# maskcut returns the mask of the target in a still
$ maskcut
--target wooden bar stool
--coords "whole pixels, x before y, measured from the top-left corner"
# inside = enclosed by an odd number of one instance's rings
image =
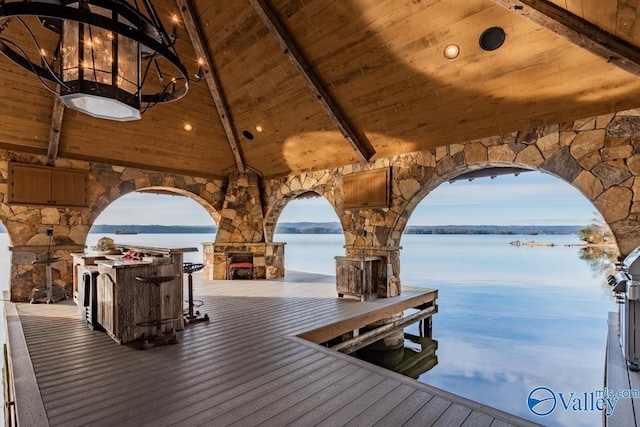
[[[178,343],[178,336],[174,328],[168,334],[162,332],[162,325],[177,320],[177,318],[162,319],[162,301],[161,284],[176,279],[177,275],[169,276],[147,276],[149,277],[136,276],[134,280],[151,285],[155,288],[149,291],[149,309],[155,308],[154,318],[144,322],[136,323],[136,326],[156,326],[156,336],[147,336],[145,334],[141,337],[143,350],[162,345]]]

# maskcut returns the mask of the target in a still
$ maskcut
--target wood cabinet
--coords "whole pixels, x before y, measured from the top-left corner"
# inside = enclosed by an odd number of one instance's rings
[[[390,180],[390,168],[386,168],[350,174],[343,176],[343,197],[345,209],[358,209],[383,208],[389,206]]]
[[[336,280],[337,292],[339,297],[349,296],[358,298],[363,301],[377,297],[379,283],[386,281],[386,264],[383,258],[379,257],[335,257],[336,261]]]
[[[9,203],[33,205],[73,206],[82,207],[86,206],[86,186],[87,172],[36,165],[9,163]]]
[[[145,337],[169,336],[184,328],[183,310],[184,306],[183,289],[183,252],[198,252],[196,247],[182,248],[163,248],[140,246],[120,245],[116,244],[116,248],[145,254],[154,261],[142,260],[129,260],[117,255],[106,255],[106,259],[100,259],[82,254],[77,256],[77,262],[95,262],[98,268],[98,273],[96,289],[97,321],[113,339],[122,344],[135,341]]]
[[[122,344],[134,341],[145,336],[155,337],[168,334],[174,330],[182,330],[184,325],[183,317],[182,259],[181,254],[167,263],[121,262],[98,261],[97,300],[97,321],[113,339]],[[135,277],[173,277],[173,279],[159,284],[141,282]]]

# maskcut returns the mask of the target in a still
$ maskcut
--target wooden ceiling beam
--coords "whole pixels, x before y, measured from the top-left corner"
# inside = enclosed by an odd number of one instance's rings
[[[640,77],[640,49],[628,42],[602,29],[590,22],[547,0],[490,0],[494,3],[520,15],[552,31],[571,42],[605,59],[615,65],[635,75]]]
[[[175,0],[181,12],[183,21],[192,43],[195,52],[202,64],[203,71],[198,71],[203,73],[206,82],[217,109],[218,113],[235,160],[238,170],[243,173],[246,170],[242,154],[239,147],[238,138],[233,123],[232,117],[222,91],[213,60],[206,45],[206,43],[199,25],[196,20],[195,13],[190,0]]]
[[[376,152],[365,136],[358,136],[331,97],[326,91],[322,84],[309,65],[289,34],[265,0],[249,0],[270,31],[277,41],[283,51],[303,78],[307,86],[322,105],[333,122],[338,127],[361,161],[365,162],[371,159]]]
[[[47,165],[53,166],[58,155],[60,136],[64,113],[65,107],[59,96],[55,96],[55,97],[52,115],[52,119],[47,154]]]

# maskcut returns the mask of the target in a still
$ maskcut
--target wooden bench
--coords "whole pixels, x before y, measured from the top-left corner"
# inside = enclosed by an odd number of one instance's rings
[[[232,280],[238,278],[253,279],[253,253],[229,253],[227,256],[227,279]]]

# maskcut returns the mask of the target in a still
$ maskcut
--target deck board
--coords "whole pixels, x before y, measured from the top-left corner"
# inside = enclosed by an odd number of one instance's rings
[[[392,427],[404,424],[422,407],[434,396],[422,391],[416,390],[408,397],[392,410],[385,415],[379,422],[374,425],[377,427]]]
[[[320,427],[330,427],[342,424],[346,424],[362,413],[366,411],[383,397],[390,393],[399,386],[397,382],[387,378],[375,387],[362,394],[348,405],[337,410],[325,419],[317,424]]]
[[[7,339],[18,344],[17,331],[24,335],[24,345],[30,357],[20,361],[28,373],[31,366],[49,425],[146,425],[150,426],[181,425],[228,425],[325,425],[424,425],[435,422],[448,425],[533,425],[527,421],[448,393],[296,337],[305,332],[321,338],[328,334],[327,325],[338,324],[333,330],[352,328],[365,319],[383,317],[403,304],[407,306],[428,294],[426,290],[405,288],[401,297],[364,302],[336,298],[334,281],[324,276],[295,274],[287,280],[259,281],[205,281],[197,273],[193,275],[195,296],[203,304],[197,310],[210,316],[210,322],[187,325],[180,335],[180,344],[143,351],[117,344],[104,333],[91,330],[78,317],[75,305],[69,301],[49,305],[11,304],[19,320]]]
[[[606,357],[605,378],[605,384],[611,391],[624,390],[633,389],[630,377],[637,374],[628,371],[627,366],[622,350],[618,334],[618,317],[617,313],[609,313],[608,324],[608,331]],[[625,426],[634,427],[638,425],[638,415],[640,408],[634,408],[635,399],[620,399],[615,406],[613,413],[608,417],[604,417],[604,425],[613,427],[618,426]]]

